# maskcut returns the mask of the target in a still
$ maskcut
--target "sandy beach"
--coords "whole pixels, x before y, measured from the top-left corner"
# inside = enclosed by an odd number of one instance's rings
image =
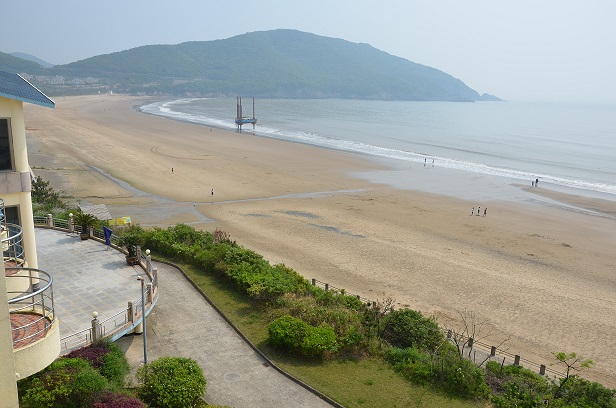
[[[55,99],[56,109],[25,105],[30,163],[37,175],[86,204],[106,203],[114,217],[129,216],[142,226],[166,226],[181,222],[206,230],[222,229],[240,244],[263,254],[271,263],[285,263],[309,279],[314,278],[370,299],[394,298],[398,307],[410,307],[436,317],[442,326],[458,326],[458,312],[471,312],[486,323],[483,330],[492,334],[481,342],[495,345],[509,336],[504,348],[524,359],[549,365],[554,362],[550,352],[575,352],[597,362],[587,377],[616,388],[616,353],[611,352],[612,339],[616,339],[616,202],[567,194],[528,186],[511,186],[527,194],[541,196],[576,208],[501,200],[475,202],[378,184],[352,175],[356,173],[385,170],[382,165],[363,156],[205,127],[139,113],[134,107],[149,100],[145,98],[101,95]],[[488,216],[470,216],[470,208],[488,207]]]

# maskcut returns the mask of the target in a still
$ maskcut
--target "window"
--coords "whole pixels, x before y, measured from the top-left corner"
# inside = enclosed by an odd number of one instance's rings
[[[12,158],[11,145],[9,126],[9,119],[0,119],[0,170],[12,170],[13,168]]]

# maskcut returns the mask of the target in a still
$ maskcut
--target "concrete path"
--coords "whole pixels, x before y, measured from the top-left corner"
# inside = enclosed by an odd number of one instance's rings
[[[159,283],[159,300],[147,321],[148,362],[164,356],[179,356],[194,358],[203,369],[207,382],[205,401],[212,404],[228,405],[235,408],[276,407],[332,407],[327,402],[287,378],[271,367],[244,341],[191,285],[176,268],[160,263],[154,263],[158,269]],[[118,344],[125,350],[132,367],[136,367],[143,363],[143,336],[131,335],[118,340]]]

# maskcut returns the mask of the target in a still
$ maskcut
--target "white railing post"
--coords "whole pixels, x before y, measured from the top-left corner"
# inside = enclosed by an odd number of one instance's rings
[[[96,342],[98,340],[99,336],[98,314],[95,310],[92,314],[93,319],[91,321],[91,334],[92,342]]]

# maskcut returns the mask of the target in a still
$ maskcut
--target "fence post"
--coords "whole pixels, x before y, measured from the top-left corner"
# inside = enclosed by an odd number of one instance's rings
[[[131,301],[128,302],[127,313],[127,318],[128,322],[132,324],[134,321],[134,313],[133,302]]]
[[[492,345],[491,350],[490,356],[495,356],[497,348],[495,347],[497,346],[493,346]]]
[[[146,284],[147,298],[147,303],[152,304],[153,302],[152,283],[148,283]],[[145,315],[144,313],[144,317],[145,319]]]
[[[316,286],[316,279],[314,278],[312,278],[312,286]]]
[[[68,228],[70,233],[73,233],[74,231],[74,216],[71,212],[69,215],[68,222]]]
[[[544,374],[545,376],[546,366],[542,364],[541,363],[540,368],[539,374],[543,376]]]
[[[47,214],[47,226],[48,228],[52,228],[53,226],[53,218],[52,214]]]
[[[515,355],[514,364],[514,366],[519,366],[520,364],[520,357],[519,355]]]
[[[157,268],[152,268],[152,283],[154,287],[156,287],[158,286],[157,277]]]
[[[95,310],[92,314],[93,319],[91,321],[91,334],[92,342],[96,342],[97,341],[99,336],[98,319],[98,314]]]
[[[329,287],[329,284],[327,283],[325,283],[325,289],[323,290],[328,291]]]
[[[474,347],[473,346],[474,339],[471,337],[469,337],[467,343],[468,347],[470,348]]]
[[[147,251],[146,249],[146,269],[149,275],[150,274],[152,273],[152,269],[151,256],[148,249]]]

